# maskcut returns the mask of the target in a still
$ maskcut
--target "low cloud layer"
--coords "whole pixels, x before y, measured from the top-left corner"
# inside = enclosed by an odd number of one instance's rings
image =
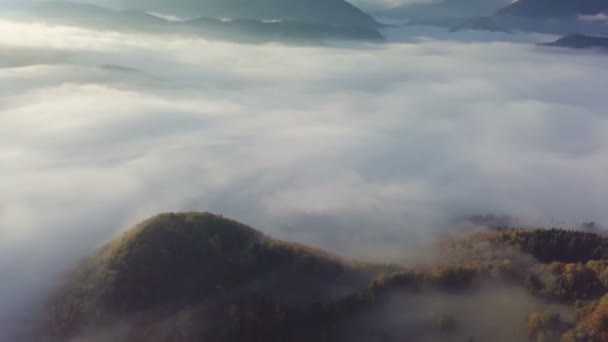
[[[520,329],[524,318],[529,313],[546,310],[558,313],[565,322],[573,320],[566,306],[544,302],[532,296],[523,289],[512,287],[491,285],[480,286],[476,292],[451,294],[437,293],[416,294],[400,293],[394,294],[372,310],[362,315],[360,324],[350,322],[344,329],[350,340],[364,342],[373,341],[377,339],[362,337],[369,332],[371,326],[380,331],[384,331],[394,340],[412,340],[424,342],[445,342],[477,340],[503,342],[520,342],[529,341],[528,337],[523,339]],[[438,327],[442,318],[452,322],[451,332],[447,334]],[[357,327],[365,327],[360,331]]]
[[[122,34],[0,20],[0,190],[3,196],[0,202],[0,325],[41,292],[44,283],[121,230],[159,211],[207,210],[238,219],[281,238],[295,239],[345,255],[373,259],[384,257],[398,258],[414,237],[430,238],[447,227],[450,220],[465,215],[494,213],[511,215],[527,223],[573,227],[584,221],[608,222],[604,201],[608,194],[608,121],[604,91],[608,88],[608,60],[598,52],[572,52],[521,43],[540,37],[516,36],[520,42],[491,42],[464,33],[447,37],[430,32],[392,30],[388,44],[342,43],[329,47],[303,47],[276,45],[246,45],[191,39]]]

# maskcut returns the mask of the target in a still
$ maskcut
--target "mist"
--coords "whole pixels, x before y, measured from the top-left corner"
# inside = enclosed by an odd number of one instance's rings
[[[137,222],[159,212],[196,210],[209,211],[242,221],[269,234],[331,250],[340,255],[368,260],[402,260],[410,245],[433,238],[450,228],[455,217],[489,213],[506,214],[527,225],[574,227],[585,221],[608,222],[603,201],[608,195],[605,171],[608,167],[608,125],[604,90],[608,88],[608,61],[600,51],[568,52],[529,44],[551,38],[547,36],[456,33],[452,35],[424,28],[394,28],[386,31],[387,43],[329,42],[324,46],[260,45],[231,43],[190,37],[121,33],[0,19],[0,38],[0,219],[0,326],[7,335],[16,317],[27,312],[61,274],[94,249]]]
[[[522,322],[527,314],[537,311],[549,310],[559,313],[564,322],[572,322],[573,318],[565,305],[549,304],[535,298],[520,288],[501,285],[485,284],[475,291],[460,293],[427,293],[423,294],[395,293],[385,300],[374,310],[358,317],[360,325],[372,330],[386,331],[390,338],[396,340],[404,339],[428,342],[471,341],[524,342],[530,340],[521,335]],[[370,331],[357,331],[357,324],[349,324],[343,328],[348,341],[366,342],[376,340],[366,336]]]

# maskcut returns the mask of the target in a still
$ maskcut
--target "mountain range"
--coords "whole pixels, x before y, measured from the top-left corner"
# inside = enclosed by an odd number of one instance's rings
[[[608,12],[608,2],[601,0],[561,0],[557,1],[547,0],[518,0],[496,12],[492,17],[496,21],[502,25],[516,30],[549,33],[554,34],[567,35],[575,33],[589,35],[608,35],[608,21],[601,17]]]
[[[608,13],[608,2],[601,0],[523,0],[514,1],[504,0],[489,1],[467,0],[445,0],[408,4],[389,8],[375,14],[382,17],[406,20],[411,24],[447,27],[455,31],[465,28],[494,31],[529,31],[565,35],[575,33],[591,35],[608,35],[608,21],[601,15]]]
[[[158,16],[137,9],[121,10],[115,10],[87,3],[67,2],[51,2],[36,5],[27,13],[35,20],[100,29],[117,31],[196,35],[211,39],[231,40],[241,42],[258,42],[276,41],[306,43],[319,43],[326,39],[347,39],[378,40],[383,38],[376,28],[358,26],[345,26],[289,20],[266,21],[240,18],[231,20],[224,20],[213,17],[198,17],[181,21],[170,21]]]
[[[345,27],[376,28],[383,27],[380,23],[358,8],[343,0],[209,0],[124,0],[127,6],[147,11],[152,11],[189,17],[195,17],[199,16],[223,19],[243,19],[295,21],[314,24],[333,25]]]
[[[305,4],[300,0],[258,0],[242,3],[238,0],[221,1],[211,0],[197,1],[193,0],[165,1],[122,0],[127,9],[117,10],[86,3],[53,1],[39,4],[28,12],[36,20],[108,30],[194,35],[212,39],[257,43],[277,41],[286,42],[319,44],[329,39],[382,40],[382,24],[356,7],[342,0],[316,0]],[[503,0],[490,1],[480,7],[477,0],[446,0],[436,3],[424,3],[392,8],[389,13],[409,20],[409,24],[440,26],[448,28],[452,31],[473,30],[500,32],[528,31],[562,35],[608,36],[608,20],[602,20],[602,13],[608,12],[608,2],[593,0],[521,0],[505,5]],[[167,20],[171,16],[182,19]]]

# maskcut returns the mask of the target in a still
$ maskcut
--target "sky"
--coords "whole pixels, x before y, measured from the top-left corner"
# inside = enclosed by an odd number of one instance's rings
[[[387,31],[388,43],[332,43],[325,46],[249,45],[187,38],[105,32],[0,19],[0,280],[0,325],[42,294],[55,277],[116,234],[155,213],[171,211],[209,211],[239,220],[274,236],[310,244],[347,256],[370,260],[399,260],[407,256],[407,246],[421,238],[433,238],[452,228],[455,218],[488,213],[510,215],[524,224],[575,227],[586,221],[608,224],[604,201],[608,196],[608,115],[604,93],[608,86],[608,59],[599,51],[573,51],[534,46],[534,42],[554,39],[546,36],[459,33],[451,35],[434,28],[394,28]]]

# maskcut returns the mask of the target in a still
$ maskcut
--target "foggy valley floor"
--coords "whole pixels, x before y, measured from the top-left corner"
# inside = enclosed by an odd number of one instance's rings
[[[275,340],[280,341],[392,341],[407,336],[418,341],[497,341],[497,334],[509,341],[607,341],[603,226],[608,220],[604,202],[608,194],[608,122],[604,89],[608,89],[608,63],[603,50],[571,50],[535,45],[559,39],[554,35],[523,33],[454,32],[423,26],[381,28],[384,41],[326,40],[322,44],[242,43],[187,35],[118,31],[0,18],[0,342],[13,342],[23,320],[52,341],[82,341],[79,332],[94,341],[194,341],[204,336],[217,341]],[[115,238],[135,224],[159,212],[211,211],[224,217],[194,215],[190,227],[179,220],[161,221],[161,243],[133,255]],[[489,213],[509,218],[499,226],[580,229],[594,228],[589,235],[488,230],[470,217]],[[242,235],[205,234],[225,225],[224,216],[261,230]],[[184,269],[196,273],[208,259],[217,280],[195,279],[171,283]],[[172,258],[193,233],[204,246]],[[134,261],[141,273],[120,269],[115,254]],[[100,248],[110,242],[121,252],[98,258]],[[51,311],[47,306],[49,298],[58,300]],[[94,263],[79,266],[86,257]],[[110,320],[118,312],[124,320]],[[146,256],[162,258],[151,263]],[[143,266],[153,263],[155,272]]]

